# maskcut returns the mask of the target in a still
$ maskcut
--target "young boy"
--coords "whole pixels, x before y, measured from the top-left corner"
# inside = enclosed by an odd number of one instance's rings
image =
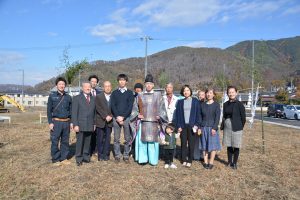
[[[166,169],[170,167],[171,168],[175,169],[177,168],[175,164],[173,163],[173,159],[174,151],[176,147],[176,138],[180,137],[179,136],[179,133],[177,134],[174,133],[175,128],[173,124],[168,124],[165,130],[165,140],[161,143],[164,145],[165,157],[165,164],[164,168]]]

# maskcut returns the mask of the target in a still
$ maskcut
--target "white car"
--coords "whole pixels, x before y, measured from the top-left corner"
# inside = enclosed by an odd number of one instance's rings
[[[300,118],[300,105],[287,105],[284,109],[284,118],[290,119],[294,119],[299,120]]]

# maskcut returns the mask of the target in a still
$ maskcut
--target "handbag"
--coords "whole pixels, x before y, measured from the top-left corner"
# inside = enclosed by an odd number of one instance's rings
[[[225,118],[222,118],[222,121],[220,126],[220,130],[224,130]]]

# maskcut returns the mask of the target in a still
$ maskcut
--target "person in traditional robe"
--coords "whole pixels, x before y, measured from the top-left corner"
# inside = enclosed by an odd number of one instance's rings
[[[154,89],[154,82],[152,74],[148,74],[145,79],[145,92],[139,94],[139,114],[138,116],[141,121],[138,128],[137,132],[135,148],[135,160],[140,164],[144,163],[148,163],[152,165],[157,165],[159,158],[159,148],[160,134],[162,130],[160,125],[164,122],[167,122],[166,113],[164,102],[162,96],[160,92],[154,92],[153,87]]]
[[[140,120],[138,117],[139,113],[139,105],[138,107],[139,100],[138,102],[139,96],[138,98],[139,93],[143,92],[143,84],[141,83],[136,83],[134,86],[134,102],[131,114],[129,118],[130,118],[130,126],[132,139],[130,143],[131,145],[131,151],[130,153],[133,158],[135,157],[135,143],[136,133],[139,126]],[[142,107],[141,105],[140,107]]]

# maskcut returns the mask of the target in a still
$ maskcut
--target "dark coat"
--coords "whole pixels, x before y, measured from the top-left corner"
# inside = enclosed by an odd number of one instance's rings
[[[192,98],[191,112],[190,113],[189,126],[192,127],[196,125],[196,126],[200,127],[200,120],[199,115],[200,109],[199,102],[196,98]],[[174,119],[177,128],[185,128],[184,109],[184,99],[180,99],[177,103],[175,113],[175,121]]]
[[[243,130],[244,126],[246,122],[246,114],[244,105],[239,101],[237,99],[233,107],[233,111],[231,121],[232,125],[232,129],[234,132]],[[229,103],[229,101],[228,101],[223,104],[223,117],[224,115],[224,111],[228,105]],[[222,126],[221,126],[223,130],[224,119],[223,119]]]
[[[113,126],[112,122],[113,120],[107,123],[106,119],[107,116],[112,116],[111,108],[105,97],[105,96],[104,92],[103,92],[96,96],[95,105],[96,103],[96,126],[100,128],[104,128],[106,124],[109,126],[107,127],[111,127]]]
[[[86,96],[82,93],[73,98],[72,113],[72,122],[74,126],[79,126],[79,130],[82,132],[92,132],[94,131],[95,119],[95,98],[92,96],[90,96],[90,103],[87,103]]]
[[[119,116],[125,117],[123,118],[126,119],[131,116],[131,114],[134,101],[134,96],[132,91],[130,90],[125,91],[123,95],[119,90],[120,89],[117,89],[113,91],[111,95],[111,107],[112,113],[114,117],[115,118]]]
[[[96,94],[96,96],[102,93],[98,88],[95,88]],[[91,94],[93,97],[92,91]]]
[[[201,127],[211,127],[215,130],[218,130],[218,126],[219,124],[221,111],[220,108],[220,104],[215,101],[213,103],[209,105],[206,103],[205,102],[201,103],[200,104],[200,111],[199,118],[200,116]]]
[[[168,142],[169,144],[164,145],[164,149],[175,149],[176,147],[176,135],[177,134],[173,133],[170,135],[166,133],[165,134],[165,142]]]

